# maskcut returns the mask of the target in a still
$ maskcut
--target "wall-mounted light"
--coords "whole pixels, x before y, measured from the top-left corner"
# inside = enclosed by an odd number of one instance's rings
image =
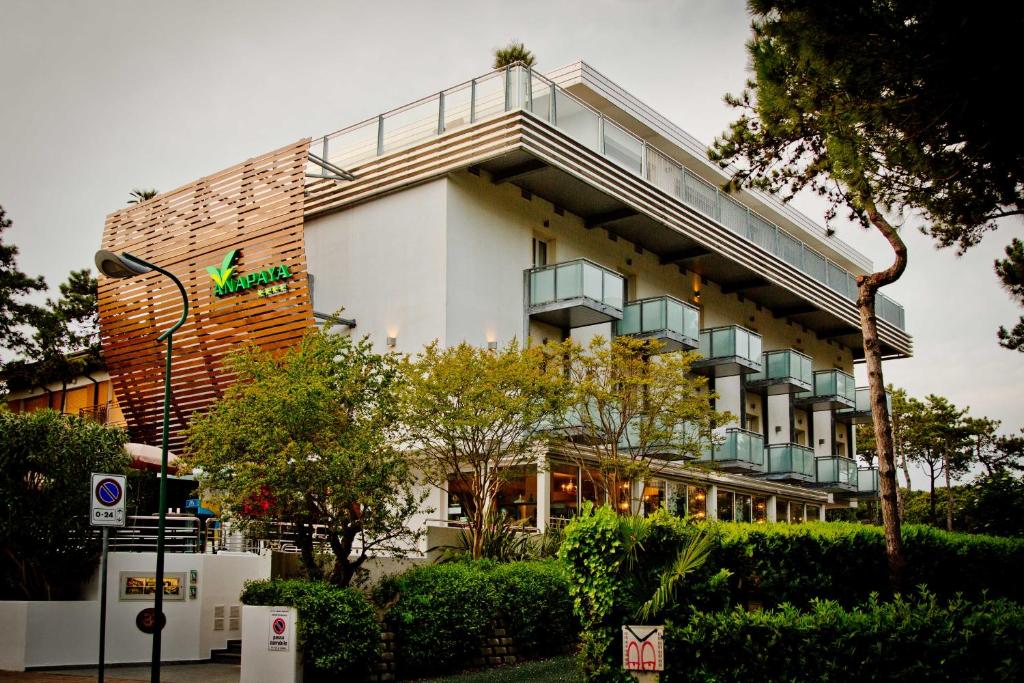
[[[825,440],[822,438],[818,441],[819,445],[823,445],[825,444]]]
[[[386,344],[388,348],[395,348],[397,344],[397,336],[386,336]]]
[[[780,425],[776,425],[775,428],[775,433],[779,433],[782,431],[782,427]]]

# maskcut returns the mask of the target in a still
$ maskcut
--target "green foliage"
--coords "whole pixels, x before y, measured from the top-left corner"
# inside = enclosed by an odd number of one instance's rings
[[[967,486],[963,510],[965,525],[970,531],[1001,536],[1011,536],[1024,537],[1024,480],[1004,470],[998,470],[991,474],[980,478]]]
[[[261,580],[245,582],[241,598],[242,603],[248,605],[281,606],[297,607],[299,614],[298,639],[304,655],[304,675],[307,680],[360,680],[369,672],[377,657],[381,633],[374,607],[359,590],[318,582],[299,580]]]
[[[139,204],[156,196],[158,192],[155,188],[145,189],[135,188],[130,193],[130,198],[127,203],[130,205],[133,204]]]
[[[1024,241],[1014,238],[1009,246],[1005,248],[1006,258],[995,261],[996,274],[1004,288],[1017,303],[1024,307]],[[1001,326],[997,334],[1001,346],[1008,349],[1024,352],[1024,315],[1010,331]]]
[[[525,47],[524,43],[513,40],[507,46],[493,50],[494,54],[493,69],[500,69],[513,64],[520,63],[528,67],[532,67],[536,62],[535,55]]]
[[[91,472],[124,473],[130,464],[124,449],[125,435],[121,430],[106,427],[89,420],[60,414],[47,410],[18,415],[0,408],[0,599],[77,599],[80,586],[93,574],[101,552],[100,538],[89,526],[90,476]]]
[[[407,385],[401,393],[401,411],[406,445],[414,454],[419,468],[432,483],[447,491],[450,481],[458,486],[460,501],[466,512],[473,558],[483,558],[484,534],[497,532],[489,526],[500,520],[488,513],[503,482],[520,467],[536,461],[536,448],[543,440],[539,432],[560,404],[564,383],[556,369],[545,364],[545,355],[539,347],[522,348],[514,342],[501,349],[493,351],[463,343],[445,349],[435,342],[402,366]]]
[[[449,671],[464,667],[478,657],[496,619],[503,620],[524,655],[546,654],[557,651],[573,641],[576,631],[565,576],[557,563],[551,561],[498,564],[485,561],[433,565],[414,569],[382,583],[375,595],[378,602],[392,604],[385,620],[396,637],[397,660],[407,675]]]
[[[0,205],[0,348],[16,352],[23,351],[28,339],[21,327],[34,323],[40,312],[39,307],[24,301],[24,297],[46,289],[46,284],[42,277],[29,277],[19,270],[16,263],[18,247],[2,242],[3,232],[12,225],[12,221],[6,217],[6,211]]]
[[[694,614],[684,623],[669,624],[665,636],[666,669],[661,681],[716,681],[720,682],[842,680],[1018,681],[1024,674],[1024,607],[1008,601],[969,602],[957,597],[945,604],[926,592],[911,600],[900,598],[884,603],[872,598],[864,605],[850,611],[831,601],[815,601],[806,612],[785,605],[777,610],[748,612],[741,610]]]
[[[395,356],[375,354],[369,341],[331,333],[327,326],[322,330],[309,333],[298,346],[277,357],[255,348],[242,349],[228,360],[237,377],[234,383],[209,412],[192,420],[184,467],[202,469],[199,479],[206,497],[220,497],[237,520],[254,525],[268,519],[295,523],[305,569],[314,579],[319,577],[311,530],[314,523],[326,538],[335,562],[327,580],[346,586],[370,554],[403,555],[420,535],[406,523],[419,509],[425,494],[416,489],[416,479],[407,458],[394,447],[401,377]]]

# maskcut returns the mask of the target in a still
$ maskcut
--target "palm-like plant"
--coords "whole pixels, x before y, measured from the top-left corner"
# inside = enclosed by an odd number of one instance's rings
[[[528,67],[532,67],[536,61],[535,55],[521,42],[513,40],[506,47],[495,49],[493,68],[498,69],[517,63],[521,63]]]
[[[635,615],[644,623],[650,623],[651,619],[675,601],[675,590],[678,583],[704,565],[710,556],[713,539],[706,526],[698,530],[681,550],[672,564],[660,577],[659,586],[651,598],[640,607]],[[720,571],[728,574],[728,570],[724,569]]]
[[[145,189],[136,188],[131,191],[130,194],[131,199],[129,199],[128,204],[138,204],[152,198],[158,194],[158,192],[155,188]]]

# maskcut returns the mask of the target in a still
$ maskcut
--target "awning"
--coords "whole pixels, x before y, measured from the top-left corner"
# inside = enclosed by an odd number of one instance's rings
[[[161,448],[145,444],[135,443],[128,443],[124,448],[132,460],[132,466],[137,469],[159,471],[161,463]],[[173,452],[168,451],[168,469],[169,473],[177,473],[177,455]]]

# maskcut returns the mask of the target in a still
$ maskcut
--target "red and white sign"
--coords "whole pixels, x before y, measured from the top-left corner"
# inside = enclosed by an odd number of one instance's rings
[[[647,672],[659,672],[664,670],[663,626],[646,626],[632,625],[622,627],[623,663],[623,668],[628,671]]]
[[[275,609],[270,611],[268,642],[268,650],[273,651],[286,652],[290,650],[290,634],[291,626],[289,618],[289,611],[286,609]]]

